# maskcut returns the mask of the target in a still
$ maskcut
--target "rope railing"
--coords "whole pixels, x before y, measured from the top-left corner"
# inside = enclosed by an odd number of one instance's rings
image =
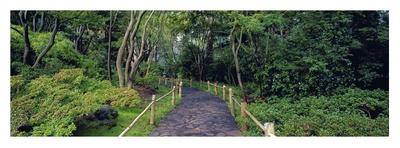
[[[154,102],[150,102],[152,103],[148,103],[150,104],[139,114],[127,128],[118,136],[121,137],[127,133],[139,119],[140,118],[144,115],[144,114],[150,107]]]
[[[237,99],[236,100],[233,96],[232,99],[234,102],[235,103],[240,106],[239,100],[238,102]]]
[[[172,93],[171,102],[172,105],[175,105],[175,92],[178,91],[178,96],[181,97],[182,95],[182,82],[181,80],[177,88],[176,86],[172,86],[172,87],[171,91],[168,92],[162,96],[157,99],[156,100],[156,95],[152,95],[152,100],[141,113],[137,116],[135,118],[130,124],[127,128],[123,129],[125,130],[118,136],[120,137],[124,136],[139,120],[150,108],[150,124],[153,125],[154,123],[155,115],[156,103],[167,96]],[[159,80],[159,84],[160,86],[160,82]],[[166,82],[165,83],[166,85]]]
[[[156,101],[157,102],[162,99],[169,95],[170,94],[174,91],[176,90],[172,89],[171,91],[158,98]]]

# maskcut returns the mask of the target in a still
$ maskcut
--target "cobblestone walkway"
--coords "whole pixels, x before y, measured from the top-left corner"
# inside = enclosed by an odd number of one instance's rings
[[[220,98],[205,92],[196,89],[184,87],[183,90],[183,97],[181,103],[160,122],[155,129],[151,134],[151,136],[240,136],[240,132],[237,127],[236,123],[234,119],[231,115],[227,106],[225,102]]]

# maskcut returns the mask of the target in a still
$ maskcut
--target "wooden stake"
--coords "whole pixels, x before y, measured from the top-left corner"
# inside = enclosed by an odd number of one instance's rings
[[[190,79],[190,87],[192,87],[192,79]]]
[[[235,116],[234,111],[234,103],[232,99],[232,88],[229,88],[229,101],[231,108],[230,109],[232,116]]]
[[[215,84],[214,87],[214,92],[217,97],[218,95],[217,86],[217,82],[213,83]]]
[[[182,80],[179,85],[179,97],[182,97]]]
[[[223,85],[222,88],[222,97],[224,101],[225,99],[225,85]]]
[[[268,137],[275,137],[274,127],[274,123],[264,123],[264,130],[263,128],[265,136]]]
[[[155,101],[156,97],[155,95],[152,95],[152,103],[151,108],[150,121],[150,125],[154,125],[154,121],[155,111],[156,99]]]
[[[207,91],[210,92],[210,83],[211,82],[207,81]]]
[[[172,105],[175,105],[175,91],[176,87],[174,85],[173,87],[172,96],[172,100],[171,101]]]
[[[247,103],[245,102],[241,102],[241,109],[240,107],[241,111],[241,116],[244,120],[247,116],[247,115],[245,111],[247,108]],[[247,131],[248,127],[245,123],[241,125],[241,131],[243,132]]]

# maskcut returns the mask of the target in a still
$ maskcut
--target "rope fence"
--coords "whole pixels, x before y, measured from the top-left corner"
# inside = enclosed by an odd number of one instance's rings
[[[171,104],[175,106],[176,96],[177,98],[176,93],[180,98],[182,95],[182,81],[180,81],[179,85],[172,85],[172,87],[171,91],[168,92],[162,96],[156,99],[156,95],[152,95],[152,100],[141,113],[137,116],[135,118],[130,124],[119,136],[120,137],[124,136],[139,120],[150,108],[150,119],[149,123],[150,125],[154,125],[155,114],[156,106],[157,102],[171,94]],[[166,80],[164,84],[167,85],[167,81]],[[161,83],[161,81],[159,81],[159,86]],[[168,82],[172,84],[174,83],[170,82]],[[176,84],[178,84],[177,82]]]

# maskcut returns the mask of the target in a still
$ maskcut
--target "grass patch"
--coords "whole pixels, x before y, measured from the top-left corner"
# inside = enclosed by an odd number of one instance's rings
[[[75,136],[117,136],[142,112],[149,102],[146,102],[142,107],[138,108],[131,108],[127,109],[117,108],[118,113],[118,117],[116,119],[116,126],[110,128],[103,126],[101,126],[94,128],[81,129],[75,132]],[[171,102],[172,98],[170,94],[168,96],[162,99],[156,103],[155,120],[155,124],[150,126],[149,122],[150,114],[150,108],[139,120],[124,136],[148,136],[162,119],[168,113],[174,109],[176,105],[180,104],[181,98],[176,96],[176,102],[174,107]],[[165,94],[171,90],[169,87],[160,86],[157,92],[156,97],[157,98]]]

